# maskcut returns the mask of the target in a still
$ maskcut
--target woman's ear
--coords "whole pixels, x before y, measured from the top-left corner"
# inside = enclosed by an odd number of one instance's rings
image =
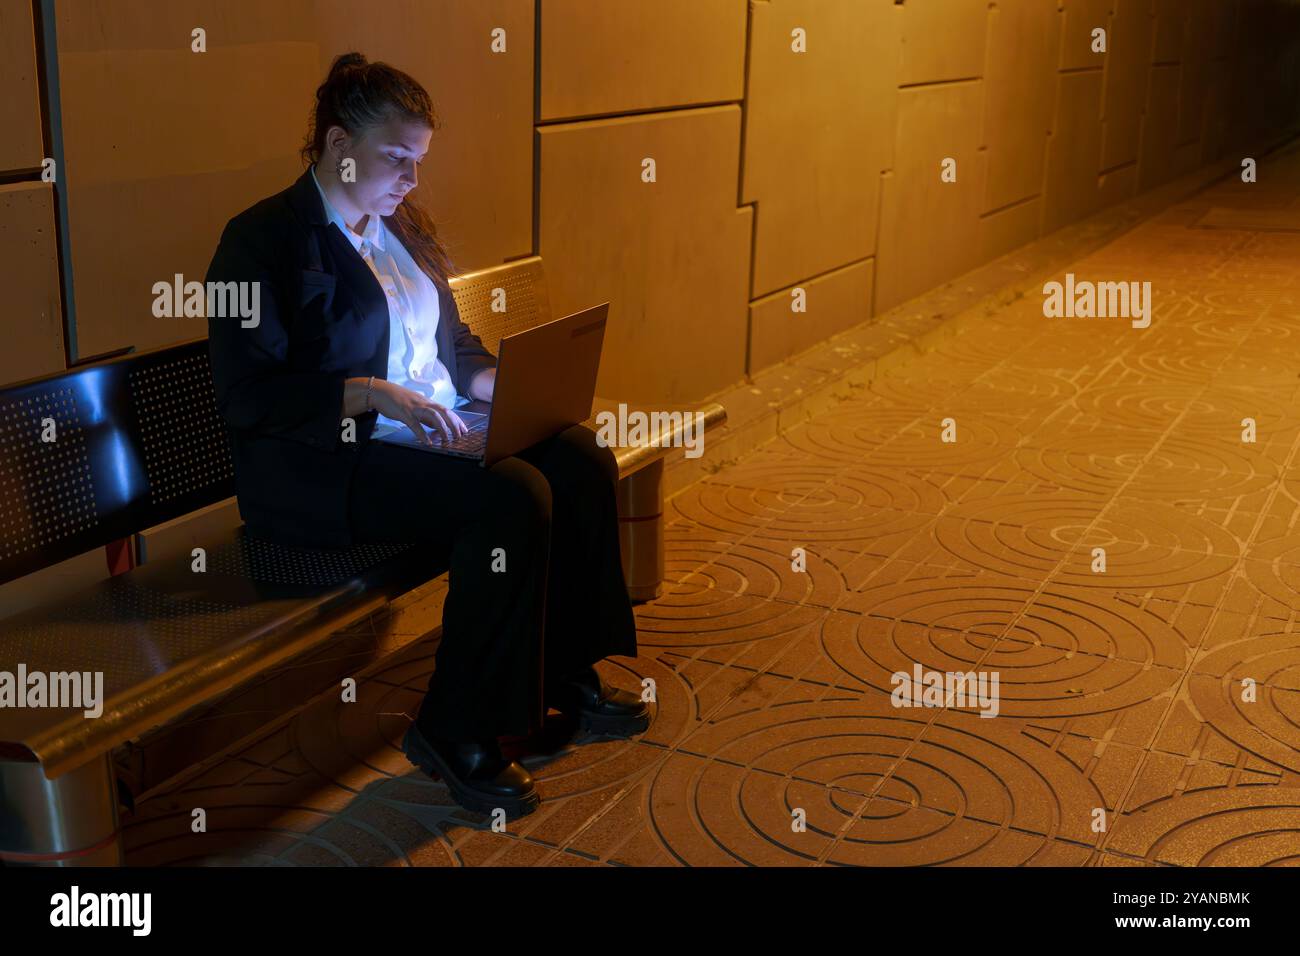
[[[331,158],[327,164],[332,167],[348,156],[352,146],[351,137],[343,127],[337,125],[329,127],[323,140]]]

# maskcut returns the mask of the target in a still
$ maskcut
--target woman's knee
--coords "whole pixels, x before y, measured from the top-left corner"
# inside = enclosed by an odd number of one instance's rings
[[[489,479],[492,484],[491,507],[507,513],[512,520],[527,521],[539,524],[549,524],[551,518],[552,500],[551,489],[546,478],[539,469],[518,457],[507,457],[488,468]]]
[[[617,485],[619,475],[617,459],[613,450],[608,446],[601,443],[596,433],[585,425],[578,424],[566,429],[557,436],[557,445],[564,449],[564,459],[567,466],[581,473],[593,473],[601,475],[610,485]]]

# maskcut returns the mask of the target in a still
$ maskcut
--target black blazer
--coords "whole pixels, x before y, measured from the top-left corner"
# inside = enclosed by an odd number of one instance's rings
[[[343,441],[342,407],[345,378],[356,377],[386,378],[389,343],[389,316],[386,296],[374,273],[336,225],[329,223],[309,168],[287,189],[256,204],[228,221],[206,275],[206,282],[260,282],[259,324],[245,329],[239,317],[209,317],[209,348],[217,405],[230,431],[240,513],[250,533],[305,547],[340,548],[354,544],[348,520],[349,485],[359,452],[370,439],[377,414],[357,415],[355,442]],[[464,394],[473,375],[497,362],[462,321],[451,293],[438,286],[440,318],[436,336],[439,360],[446,366],[458,394]]]

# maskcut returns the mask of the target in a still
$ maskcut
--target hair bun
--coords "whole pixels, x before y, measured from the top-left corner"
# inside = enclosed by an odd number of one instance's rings
[[[334,61],[328,74],[332,77],[346,69],[351,67],[367,65],[367,60],[365,56],[358,52],[350,52],[338,56]]]

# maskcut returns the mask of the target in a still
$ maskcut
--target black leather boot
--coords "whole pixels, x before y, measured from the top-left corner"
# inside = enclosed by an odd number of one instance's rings
[[[439,777],[447,784],[454,800],[465,809],[489,815],[497,808],[504,808],[507,820],[530,813],[541,803],[531,775],[518,761],[505,759],[496,740],[476,742],[455,742],[427,736],[416,723],[412,723],[403,740],[402,749],[412,763],[426,773]]]
[[[558,682],[546,694],[547,705],[569,715],[577,717],[580,730],[595,734],[625,737],[645,731],[650,723],[649,709],[638,695],[621,689],[608,687],[602,683],[594,667],[588,667]]]

